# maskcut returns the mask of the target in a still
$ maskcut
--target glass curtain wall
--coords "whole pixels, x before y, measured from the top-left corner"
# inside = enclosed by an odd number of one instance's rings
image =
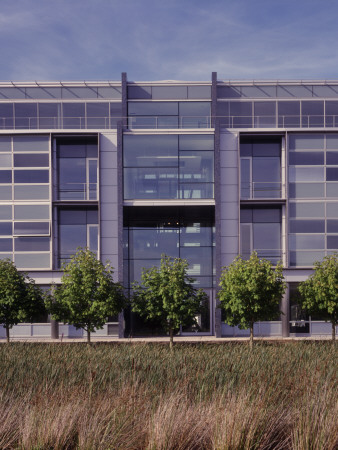
[[[256,207],[252,208],[242,206],[240,217],[240,240],[241,254],[244,259],[249,259],[251,254],[255,250],[260,258],[264,258],[270,260],[274,265],[282,259],[281,244],[281,209],[276,207]]]
[[[281,198],[281,139],[272,137],[268,138],[252,138],[246,137],[241,139],[240,147],[241,179],[241,199],[277,198]]]
[[[170,199],[187,198],[191,199],[214,198],[214,135],[124,135],[124,199]]]
[[[50,181],[50,143],[49,136],[33,136],[20,135],[16,136],[0,136],[0,258],[10,258],[19,269],[51,269],[51,212],[49,179]]]
[[[97,137],[75,138],[57,138],[58,183],[58,200],[98,200],[98,152]]]
[[[338,250],[338,134],[291,134],[289,138],[289,258],[290,266],[312,266],[314,262],[322,260],[324,256],[331,254]]]
[[[179,257],[187,260],[189,264],[188,275],[195,279],[194,286],[209,289],[214,288],[214,246],[215,242],[214,233],[214,216],[213,208],[205,207],[188,207],[184,208],[176,207],[158,207],[154,208],[140,207],[126,207],[124,218],[124,283],[126,288],[131,289],[133,281],[141,281],[142,269],[160,265],[161,255],[165,254],[172,257]],[[203,331],[208,331],[209,324],[208,320],[203,320],[204,326]]]

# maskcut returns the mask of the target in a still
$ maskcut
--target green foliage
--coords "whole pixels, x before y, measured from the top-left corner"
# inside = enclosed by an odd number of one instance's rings
[[[308,279],[300,284],[299,289],[301,297],[302,308],[310,314],[319,315],[326,320],[331,322],[335,326],[338,321],[338,255],[336,252],[335,254],[325,257],[322,262],[315,262],[315,271]]]
[[[31,321],[32,317],[39,314],[44,311],[43,296],[41,289],[37,286],[33,280],[23,273],[19,272],[13,263],[8,259],[4,259],[0,261],[0,323],[8,330],[18,323],[24,321]]]
[[[196,323],[195,317],[201,310],[208,299],[206,293],[201,289],[198,290],[191,285],[194,280],[187,275],[188,264],[187,261],[179,258],[171,258],[162,254],[161,264],[159,268],[155,267],[148,269],[144,269],[142,273],[142,284],[136,283],[133,284],[134,292],[132,306],[132,310],[138,313],[148,319],[159,319],[164,329],[168,331],[177,331],[181,325],[188,326]]]
[[[220,290],[218,294],[221,306],[225,314],[225,322],[232,326],[238,325],[240,329],[246,329],[252,326],[254,322],[275,319],[279,310],[279,303],[285,290],[285,285],[282,272],[283,268],[279,263],[274,270],[270,262],[264,259],[259,259],[256,252],[253,252],[249,260],[243,260],[239,255],[229,266],[224,268],[220,280]]]
[[[46,304],[54,319],[73,325],[77,328],[83,328],[88,334],[96,329],[102,329],[106,321],[108,316],[114,315],[120,312],[123,308],[125,304],[125,299],[121,285],[113,281],[113,271],[109,264],[103,265],[101,261],[97,260],[96,255],[88,250],[79,248],[77,252],[71,259],[70,263],[63,267],[64,273],[61,286],[55,288],[51,296],[47,299]]]

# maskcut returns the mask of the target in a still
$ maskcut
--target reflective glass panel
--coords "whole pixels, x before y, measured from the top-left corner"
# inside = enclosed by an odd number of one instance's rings
[[[196,152],[189,151],[180,152],[179,163],[179,176],[181,182],[195,181],[200,182],[214,182],[214,153],[206,151],[207,152],[202,151]]]
[[[0,183],[11,183],[12,181],[12,171],[10,170],[0,170]]]
[[[309,249],[324,249],[325,247],[325,235],[315,235],[317,234],[312,235],[310,234],[306,235],[302,235],[298,234],[299,235],[290,235],[289,238],[289,245],[290,249],[295,249],[293,250],[300,249],[306,250]]]
[[[0,241],[0,252],[11,252],[13,249],[12,242],[12,238],[1,238]]]
[[[214,139],[213,135],[179,135],[179,149],[182,150],[214,150]]]
[[[0,152],[0,168],[7,167],[11,167],[12,165],[12,161],[11,154],[1,154]]]
[[[320,202],[311,202],[307,203],[290,203],[289,206],[289,213],[290,217],[324,217],[325,215],[325,207],[324,203]]]
[[[170,167],[178,167],[178,139],[177,135],[167,135],[163,136],[149,135],[138,136],[134,135],[124,135],[124,167],[159,167],[163,166]]]
[[[14,205],[14,217],[16,220],[35,219],[49,219],[49,205]]]
[[[324,183],[289,183],[289,198],[320,198],[324,197]]]
[[[297,151],[298,150],[319,150],[324,149],[324,134],[289,134],[289,149]]]
[[[45,170],[14,170],[14,182],[17,183],[48,183],[49,181],[49,171]]]
[[[12,198],[12,186],[0,186],[0,200],[11,200]]]
[[[14,222],[14,235],[49,235],[50,233],[50,223],[48,222]]]
[[[128,102],[128,115],[140,115],[142,116],[153,115],[157,116],[162,115],[168,116],[169,115],[178,115],[178,102]]]
[[[206,198],[204,199],[210,198],[208,199],[214,198],[214,183],[183,183],[181,182],[179,186],[180,198],[193,199],[201,199]]]
[[[49,136],[13,136],[13,146],[14,152],[49,152]]]
[[[289,180],[290,182],[315,181],[324,181],[324,168],[322,167],[306,167],[308,168],[298,167],[296,168],[290,167],[289,172]]]
[[[12,222],[0,222],[0,235],[12,235]]]
[[[124,198],[126,199],[167,198],[178,198],[178,176],[177,169],[163,168],[159,169],[155,168],[132,168],[128,169],[124,169]]]
[[[47,154],[14,154],[14,166],[17,167],[49,167],[49,155]]]
[[[0,152],[11,152],[11,138],[8,136],[0,136]],[[0,129],[1,127],[1,110],[0,112]]]
[[[154,258],[161,258],[162,253],[175,257],[179,257],[179,229],[158,229],[154,228],[152,229],[130,229],[129,234],[129,239],[130,251],[129,256],[131,259]]]
[[[15,251],[34,251],[32,252],[41,251],[49,251],[50,249],[50,238],[48,237],[18,237],[14,239],[15,249]]]
[[[292,233],[324,233],[325,231],[325,220],[320,220],[316,219],[310,220],[305,220],[299,219],[297,220],[290,220],[289,225],[290,226],[289,231]]]
[[[12,206],[10,205],[0,205],[0,220],[11,220],[12,218]]]
[[[17,268],[25,269],[44,268],[50,268],[50,253],[25,253],[21,254],[17,253],[15,255],[15,264]]]
[[[324,163],[324,153],[323,151],[321,152],[290,152],[289,155],[289,164],[292,165],[323,165]]]
[[[14,199],[17,200],[48,200],[49,198],[49,192],[50,188],[49,186],[29,185],[25,185],[21,186],[14,186]]]

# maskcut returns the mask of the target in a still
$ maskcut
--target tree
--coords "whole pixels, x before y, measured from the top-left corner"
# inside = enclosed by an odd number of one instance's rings
[[[72,256],[71,261],[63,266],[64,274],[61,280],[61,285],[55,288],[53,294],[46,300],[47,306],[54,319],[73,325],[77,328],[84,329],[87,333],[87,342],[90,343],[90,334],[97,329],[102,329],[109,316],[119,313],[123,308],[125,304],[125,298],[121,284],[113,282],[113,270],[109,264],[104,265],[101,261],[97,260],[96,255],[87,249],[83,249],[79,248],[76,254]]]
[[[338,322],[338,253],[326,257],[320,262],[314,262],[315,272],[305,281],[300,284],[298,289],[301,295],[301,307],[310,314],[319,315],[332,324],[332,339],[335,343],[335,329]]]
[[[283,268],[279,263],[274,270],[272,264],[267,260],[258,258],[257,253],[253,252],[248,260],[243,260],[239,255],[228,267],[224,267],[220,279],[220,289],[218,296],[221,306],[225,314],[225,322],[232,326],[239,326],[240,329],[250,329],[250,346],[252,349],[253,343],[253,330],[254,322],[265,320],[271,320],[275,319],[279,311],[279,303],[285,290],[285,285],[282,272]]]
[[[191,284],[194,280],[187,275],[188,264],[187,261],[179,258],[172,258],[162,254],[160,268],[154,267],[147,269],[143,269],[141,278],[142,283],[133,283],[134,291],[132,305],[132,310],[149,320],[154,319],[159,319],[163,328],[170,334],[170,348],[173,349],[173,339],[174,333],[178,331],[181,325],[186,326],[197,324],[196,320],[196,316],[201,310],[208,299],[206,293],[201,289],[196,289]]]
[[[30,278],[25,274],[18,271],[13,262],[8,259],[0,260],[0,322],[6,330],[6,338],[8,343],[10,336],[10,329],[15,325],[23,321],[31,321],[34,316],[40,314],[44,311],[43,294],[41,289],[35,284],[34,280]]]

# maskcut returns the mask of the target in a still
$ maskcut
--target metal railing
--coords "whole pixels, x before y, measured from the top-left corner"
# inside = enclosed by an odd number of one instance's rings
[[[59,185],[58,192],[58,200],[94,200],[92,201],[98,200],[98,183],[64,183]]]
[[[169,128],[173,129],[196,128],[212,128],[213,125],[211,116],[139,116],[119,117],[77,117],[0,117],[0,130],[49,129],[113,129],[117,127],[117,122],[126,120],[130,129],[164,129]],[[227,116],[215,116],[215,120],[219,120],[220,124],[227,128],[303,128],[307,129],[316,127],[321,128],[333,128],[338,127],[338,115],[281,115],[275,116],[257,115],[243,116],[229,115]]]
[[[277,199],[282,197],[282,184],[279,182],[253,182],[249,183],[245,182],[241,182],[241,199]]]

